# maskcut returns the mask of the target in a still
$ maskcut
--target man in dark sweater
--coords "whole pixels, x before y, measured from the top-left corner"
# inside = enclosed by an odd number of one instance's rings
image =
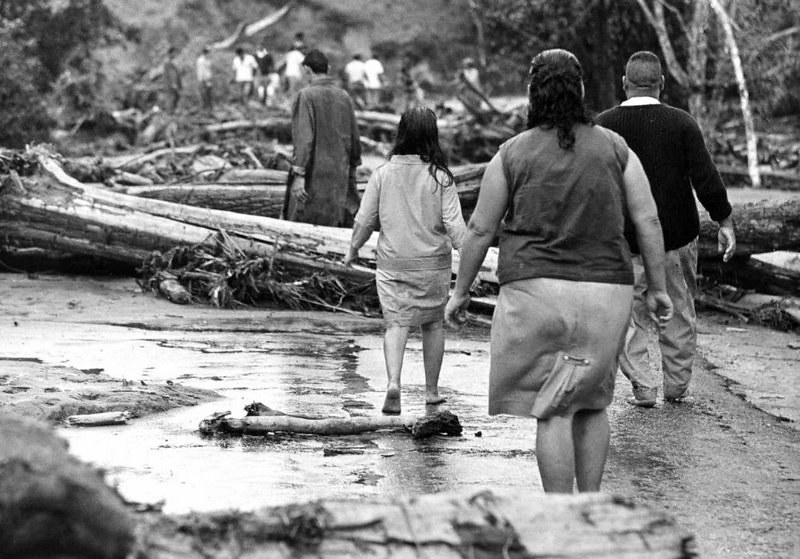
[[[640,159],[650,182],[662,227],[666,256],[667,291],[674,304],[674,317],[658,335],[662,359],[664,400],[668,402],[687,402],[696,345],[696,319],[694,301],[696,290],[697,238],[699,234],[699,218],[693,192],[714,221],[719,224],[718,241],[725,262],[731,258],[736,246],[732,213],[723,182],[711,158],[698,125],[688,113],[659,103],[659,96],[664,84],[660,61],[653,52],[642,51],[630,56],[622,83],[628,99],[619,106],[604,112],[596,118],[597,123],[620,134]],[[634,405],[652,408],[656,403],[658,380],[651,372],[648,360],[648,328],[650,323],[644,297],[647,289],[642,262],[633,228],[627,223],[626,236],[632,250],[636,280],[632,320],[625,349],[620,357],[620,368],[633,385],[633,397],[627,401]]]

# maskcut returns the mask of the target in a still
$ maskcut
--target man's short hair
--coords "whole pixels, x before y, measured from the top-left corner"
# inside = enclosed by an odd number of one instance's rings
[[[662,73],[661,63],[657,55],[649,51],[640,51],[633,54],[629,59],[626,65],[625,75],[628,83],[632,87],[645,89],[654,88],[658,88],[660,84]]]
[[[322,74],[327,73],[329,65],[328,60],[324,53],[316,49],[313,49],[304,56],[303,65],[308,67],[316,74]]]

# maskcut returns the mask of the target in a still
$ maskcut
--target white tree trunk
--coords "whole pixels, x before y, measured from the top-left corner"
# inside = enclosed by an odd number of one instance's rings
[[[753,188],[761,187],[761,179],[758,167],[757,138],[749,101],[749,94],[742,67],[738,46],[736,42],[730,18],[719,0],[707,0],[715,12],[724,31],[727,46],[731,59],[738,87],[746,138],[747,150],[748,170]]]

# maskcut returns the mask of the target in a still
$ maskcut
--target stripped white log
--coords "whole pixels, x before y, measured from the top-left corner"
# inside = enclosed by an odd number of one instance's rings
[[[119,425],[126,424],[131,414],[127,411],[113,411],[111,412],[105,412],[90,414],[84,414],[72,415],[67,418],[67,424],[73,426],[78,426],[89,427],[100,426]]]

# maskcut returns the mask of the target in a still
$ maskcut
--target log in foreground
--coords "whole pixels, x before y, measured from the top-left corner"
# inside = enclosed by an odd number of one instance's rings
[[[531,491],[473,491],[367,501],[329,500],[265,509],[250,513],[223,512],[166,517],[154,514],[141,517],[137,552],[150,559],[187,559],[201,556],[236,557],[248,556],[301,559],[308,558],[406,557],[450,559],[507,557],[517,559],[542,557],[577,558],[688,558],[697,556],[693,535],[664,512],[606,494],[546,495]]]
[[[134,522],[120,496],[103,481],[101,473],[68,454],[66,442],[55,435],[47,425],[14,416],[0,414],[0,557],[40,557],[124,559],[133,543]]]
[[[226,434],[249,435],[265,435],[273,433],[289,433],[334,436],[352,435],[381,430],[401,430],[410,432],[414,438],[421,439],[440,434],[451,436],[461,436],[462,427],[457,417],[449,411],[443,410],[419,418],[407,416],[381,416],[313,419],[282,414],[251,416],[240,418],[227,418],[228,412],[215,413],[201,421],[198,429],[203,435]]]

